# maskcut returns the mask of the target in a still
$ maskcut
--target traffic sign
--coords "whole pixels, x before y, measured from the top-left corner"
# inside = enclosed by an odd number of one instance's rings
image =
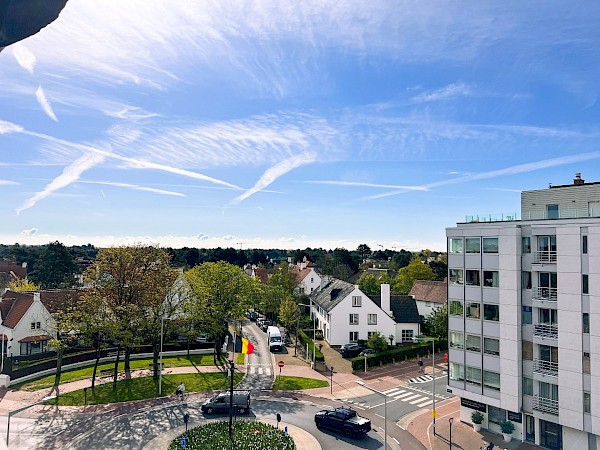
[[[278,367],[281,368],[283,368],[285,364],[284,365],[284,361],[279,361],[278,363]]]

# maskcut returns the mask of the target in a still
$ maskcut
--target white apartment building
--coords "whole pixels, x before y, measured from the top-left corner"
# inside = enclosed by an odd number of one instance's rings
[[[449,369],[448,389],[461,398],[461,420],[471,424],[471,414],[475,409],[484,413],[483,427],[499,433],[501,420],[511,420],[515,426],[512,439],[532,442],[550,449],[599,449],[598,436],[600,432],[600,183],[587,183],[577,174],[573,184],[521,192],[521,221],[513,214],[501,217],[468,217],[466,221],[446,230],[448,243]]]

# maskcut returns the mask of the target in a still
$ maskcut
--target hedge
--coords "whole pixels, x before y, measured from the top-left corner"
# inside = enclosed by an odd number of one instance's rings
[[[324,361],[324,356],[320,350],[314,344],[312,339],[303,331],[299,329],[298,336],[300,341],[305,348],[308,343],[309,351],[311,354],[315,351],[315,361]],[[310,330],[310,331],[312,335],[312,330]]]
[[[431,350],[431,342],[425,342],[421,343],[400,347],[373,354],[367,355],[367,367],[379,366],[383,364],[388,364],[425,355]],[[360,356],[352,359],[352,369],[356,371],[360,370],[364,370],[364,366],[365,356]],[[447,349],[447,341],[440,341],[436,343],[436,351],[441,351]]]

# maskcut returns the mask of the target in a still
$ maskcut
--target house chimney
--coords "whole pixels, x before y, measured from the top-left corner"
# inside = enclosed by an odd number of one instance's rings
[[[380,294],[381,302],[381,309],[386,313],[391,316],[392,316],[391,308],[390,303],[390,285],[388,284],[381,284],[381,296]]]
[[[576,173],[575,176],[575,178],[573,182],[574,185],[583,185],[585,182],[586,181],[581,178],[581,173]]]

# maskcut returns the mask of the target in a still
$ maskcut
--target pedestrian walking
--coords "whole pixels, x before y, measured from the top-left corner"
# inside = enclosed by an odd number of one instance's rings
[[[448,353],[445,353],[443,357],[444,358],[444,362],[447,366],[448,362],[448,358],[449,360]]]
[[[424,367],[423,361],[421,357],[419,357],[418,364],[419,369],[419,373],[423,373],[424,372],[423,365]]]

